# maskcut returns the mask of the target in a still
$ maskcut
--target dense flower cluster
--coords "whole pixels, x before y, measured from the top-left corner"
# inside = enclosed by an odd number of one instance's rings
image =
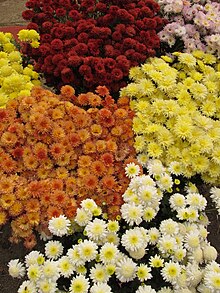
[[[125,174],[123,165],[127,162],[135,162],[135,155],[132,126],[133,111],[129,109],[129,98],[120,98],[116,104],[105,87],[97,87],[96,94],[89,92],[75,97],[73,87],[67,85],[61,88],[61,94],[57,95],[40,87],[34,87],[31,92],[31,96],[17,98],[8,103],[6,109],[0,109],[0,224],[4,224],[10,218],[13,232],[12,240],[16,241],[19,236],[26,239],[25,245],[30,248],[34,242],[33,228],[46,229],[48,219],[64,214],[69,218],[73,217],[77,207],[82,200],[89,197],[95,200],[98,205],[102,206],[110,218],[115,218],[120,212],[120,207],[123,202],[122,195],[129,182]],[[87,110],[82,109],[82,104]]]
[[[84,293],[89,292],[100,293],[126,292],[129,284],[129,292],[144,293],[166,292],[170,293],[177,292],[187,293],[192,292],[219,292],[220,266],[216,262],[217,252],[207,239],[207,227],[208,221],[204,211],[206,204],[206,200],[198,191],[195,185],[188,183],[182,186],[186,192],[177,192],[177,187],[169,172],[160,161],[154,160],[148,163],[149,174],[139,176],[137,171],[139,166],[131,163],[127,165],[126,170],[131,180],[128,188],[123,195],[125,202],[121,208],[122,219],[118,221],[108,220],[102,212],[96,217],[94,212],[98,207],[92,199],[83,200],[77,211],[77,216],[72,223],[62,216],[49,220],[49,229],[55,235],[66,235],[49,241],[45,245],[45,253],[33,251],[26,255],[24,264],[17,259],[9,261],[9,274],[14,277],[21,277],[26,274],[29,279],[22,283],[18,291],[20,293],[24,293],[25,285],[32,292],[57,292]],[[165,212],[163,220],[160,216],[152,216],[154,210],[159,211],[160,207],[167,210],[167,218]],[[157,179],[159,167],[166,180]],[[174,192],[167,193],[166,189],[172,187]],[[59,279],[65,280],[62,286]],[[203,291],[205,287],[211,291]]]
[[[179,0],[158,0],[157,3],[161,5],[161,14],[169,19],[168,23],[160,33],[158,34],[162,43],[169,45],[165,50],[169,50],[169,48],[176,48],[174,49],[189,52],[197,49],[216,54],[219,58],[220,54],[220,25],[219,21],[220,13],[220,5],[219,1],[201,0],[193,0],[189,1]]]
[[[121,90],[121,96],[128,96],[132,98],[131,104],[136,114],[133,121],[133,129],[136,134],[135,143],[136,151],[146,156],[145,161],[148,158],[159,158],[165,165],[175,170],[176,174],[185,176],[189,178],[197,174],[201,174],[202,179],[206,182],[218,185],[220,176],[220,105],[219,101],[220,79],[220,68],[217,58],[210,54],[207,54],[201,51],[195,51],[192,53],[173,53],[171,57],[165,56],[149,58],[146,63],[139,67],[135,67],[130,70],[130,76],[133,81],[128,86]]]
[[[43,73],[48,84],[58,88],[65,84],[70,84],[77,88],[79,92],[90,90],[94,90],[98,85],[106,85],[112,92],[117,93],[120,88],[126,85],[128,74],[130,67],[138,65],[145,61],[147,57],[155,55],[155,51],[160,47],[160,41],[157,33],[163,26],[165,21],[158,16],[159,9],[159,5],[153,0],[117,1],[95,0],[68,1],[43,1],[31,0],[26,3],[28,10],[23,12],[24,19],[32,21],[28,24],[28,28],[34,28],[40,33],[41,39],[40,48],[31,50],[28,54],[35,58],[36,62],[36,70]]]
[[[20,53],[19,48],[17,48],[15,40],[11,33],[6,33],[0,32],[0,108],[4,107],[8,101],[19,96],[26,95],[30,95],[30,91],[33,86],[40,83],[39,76],[37,72],[33,70],[33,66],[29,64],[23,64],[24,58],[23,54]],[[39,45],[38,41],[40,37],[36,31],[32,30],[20,30],[18,37],[18,41],[20,41],[19,47],[27,43],[32,47],[38,47]]]

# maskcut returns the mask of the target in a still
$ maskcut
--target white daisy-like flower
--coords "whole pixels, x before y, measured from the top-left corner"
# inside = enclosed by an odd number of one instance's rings
[[[94,284],[90,289],[90,293],[113,293],[110,286],[104,283],[100,283],[98,284]]]
[[[57,265],[57,262],[55,261],[50,260],[46,260],[43,265],[42,268],[42,277],[47,279],[51,279],[52,281],[56,281],[60,276],[59,269]]]
[[[149,158],[148,157],[145,153],[141,153],[137,155],[137,159],[140,164],[144,167],[146,167],[147,162]]]
[[[175,291],[170,288],[166,286],[166,287],[161,288],[158,292],[159,293],[175,293],[173,292]],[[178,291],[179,293],[179,290]]]
[[[156,182],[148,175],[145,174],[141,175],[140,174],[139,178],[142,185],[147,186],[156,186]]]
[[[161,234],[176,235],[177,235],[179,231],[179,227],[178,223],[171,219],[166,219],[168,220],[163,220],[160,225],[159,229],[161,233]]]
[[[164,259],[163,259],[158,255],[157,254],[155,255],[150,257],[149,262],[150,266],[154,268],[158,268],[163,267],[164,263]]]
[[[74,245],[73,248],[68,249],[67,254],[67,255],[69,258],[71,262],[74,266],[81,266],[85,264],[85,261],[81,258],[78,247],[80,245]]]
[[[132,178],[129,184],[129,187],[132,191],[137,192],[140,187],[142,186],[142,182],[141,181],[140,176],[138,176],[133,178]]]
[[[30,281],[34,282],[38,282],[36,281],[39,280],[42,276],[42,267],[36,264],[32,264],[34,265],[30,265],[27,269],[27,275]]]
[[[175,284],[181,273],[181,265],[179,263],[170,261],[166,263],[165,262],[164,266],[161,271],[161,274],[164,280],[171,283],[171,284]]]
[[[154,228],[150,228],[148,232],[149,239],[149,243],[153,245],[155,245],[158,241],[158,240],[160,237],[160,232],[157,228],[153,227]]]
[[[165,173],[166,170],[163,165],[161,161],[156,159],[152,159],[147,162],[147,166],[149,174],[154,176],[155,177],[159,177],[164,173]]]
[[[207,202],[205,198],[203,197],[205,196],[203,196],[198,193],[188,193],[186,197],[186,203],[192,207],[197,209],[201,211],[205,209],[207,204]]]
[[[175,238],[170,236],[171,235],[165,235],[161,237],[158,242],[158,248],[161,253],[165,253],[166,255],[166,253],[173,254],[174,251],[177,246],[176,240]]]
[[[55,282],[52,281],[47,279],[40,279],[37,284],[38,289],[39,287],[39,292],[42,293],[52,293],[56,292],[57,287]]]
[[[90,276],[89,274],[90,280],[91,278],[94,283],[104,283],[108,282],[108,281],[110,277],[111,276],[107,273],[106,268],[105,266],[99,263],[96,263],[98,264],[94,264],[96,265],[90,269]]]
[[[89,281],[85,276],[81,275],[74,277],[71,281],[71,283],[69,288],[69,292],[72,293],[86,293],[90,291],[88,291],[89,287]]]
[[[29,280],[25,281],[20,285],[20,286],[18,290],[18,293],[36,293],[37,291],[37,289],[34,283]]]
[[[182,174],[183,168],[181,163],[177,161],[172,161],[174,162],[171,162],[168,168],[168,171],[172,174],[176,175],[177,176]]]
[[[117,278],[122,282],[129,282],[133,280],[136,276],[137,267],[136,263],[134,263],[132,259],[128,258],[123,258],[123,259],[119,261],[116,265],[116,269],[115,273]]]
[[[181,247],[176,249],[175,248],[174,255],[174,260],[179,261],[177,262],[181,262],[184,258],[185,257],[187,252],[186,249],[185,249]]]
[[[93,212],[93,210],[97,208],[97,205],[93,199],[89,199],[89,198],[84,200],[80,203],[81,207],[85,210],[88,210],[92,212]]]
[[[157,211],[155,210],[156,209],[150,206],[148,206],[144,208],[143,213],[143,220],[147,222],[149,222],[153,220],[156,216],[157,215]]]
[[[211,244],[206,244],[203,248],[203,255],[204,259],[206,262],[215,261],[217,259],[218,253],[216,249],[214,249],[216,248],[210,245]]]
[[[19,259],[14,259],[10,261],[9,260],[8,267],[8,271],[10,275],[14,278],[22,278],[25,274],[25,269],[24,264],[19,261]]]
[[[140,264],[138,268],[137,269],[137,273],[136,273],[139,280],[142,282],[146,281],[152,278],[152,274],[149,272],[151,272],[151,268],[144,264]]]
[[[108,234],[107,232],[106,238],[106,242],[111,243],[112,243],[117,246],[118,246],[119,242],[120,244],[120,239],[118,235],[116,234],[118,233],[110,232]]]
[[[136,259],[134,260],[138,260],[142,258],[143,258],[146,252],[146,248],[144,247],[142,247],[136,251],[131,251],[127,250],[131,258]]]
[[[156,293],[155,289],[154,289],[149,285],[141,285],[141,287],[140,285],[136,291],[136,293]]]
[[[49,220],[49,223],[48,228],[52,234],[58,236],[62,236],[67,234],[70,226],[71,226],[71,223],[69,219],[64,215],[60,215],[59,217],[51,217],[53,218]]]
[[[68,278],[73,274],[74,268],[74,267],[70,260],[68,256],[62,256],[58,261],[58,266],[60,274],[65,277]]]
[[[45,252],[46,256],[50,259],[56,260],[61,254],[62,256],[63,250],[63,246],[60,241],[54,240],[50,240],[52,241],[47,242],[45,246]]]
[[[136,205],[133,203],[126,203],[121,206],[121,215],[124,220],[131,226],[135,225],[133,224],[139,225],[142,221],[143,210],[142,205]]]
[[[100,252],[100,259],[104,264],[115,263],[117,260],[117,258],[119,251],[117,247],[117,246],[112,243],[106,243],[101,247]]]
[[[87,225],[92,219],[93,217],[93,213],[89,210],[87,210],[82,208],[78,208],[74,220],[78,225],[83,227]]]
[[[216,293],[220,292],[220,272],[210,271],[207,273],[205,273],[204,280],[204,282],[205,286],[211,290],[211,292],[216,292]]]
[[[118,232],[119,228],[119,222],[115,220],[108,220],[107,224],[107,228],[109,232]]]
[[[89,261],[91,261],[95,259],[97,255],[97,251],[98,247],[97,244],[90,240],[85,240],[80,243],[79,242],[78,248],[78,252],[81,258],[84,262]]]
[[[144,239],[142,233],[137,229],[129,229],[131,230],[126,230],[125,234],[122,235],[121,239],[121,243],[125,248],[126,250],[131,251],[136,251],[140,249],[141,247],[145,247],[146,244],[148,244],[144,242]]]
[[[122,196],[124,201],[127,202],[135,202],[137,198],[137,196],[136,191],[128,187],[127,189]]]
[[[160,190],[167,190],[171,189],[173,185],[173,181],[171,176],[169,174],[165,173],[163,173],[157,181],[157,185],[162,189]]]
[[[29,266],[34,264],[38,264],[38,260],[43,257],[43,254],[38,251],[32,251],[26,255],[25,258],[25,263],[26,267],[30,267]]]
[[[199,232],[197,231],[192,231],[188,233],[187,233],[184,238],[184,245],[186,248],[187,249],[191,251],[199,247],[200,245],[200,239]]]
[[[186,205],[186,203],[184,195],[183,195],[179,193],[175,193],[171,195],[169,201],[171,208],[176,211],[181,208],[184,208]]]
[[[138,197],[141,203],[145,205],[151,205],[152,202],[156,200],[157,202],[157,197],[158,193],[157,192],[157,188],[155,186],[147,185],[143,185],[138,191]]]
[[[94,219],[94,220],[90,222],[86,225],[85,230],[86,232],[88,237],[92,240],[96,242],[99,241],[104,240],[107,234],[107,225],[105,221],[97,218]]]
[[[140,173],[140,166],[134,163],[135,162],[130,162],[132,163],[127,164],[125,168],[125,173],[128,178],[132,178],[138,176]]]

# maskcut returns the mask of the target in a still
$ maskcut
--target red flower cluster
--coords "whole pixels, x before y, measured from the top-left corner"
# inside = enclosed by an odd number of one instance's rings
[[[45,229],[47,221],[52,217],[64,214],[70,218],[74,217],[77,208],[82,200],[89,197],[95,200],[97,204],[103,208],[110,218],[115,219],[120,212],[120,208],[123,202],[122,195],[127,188],[129,181],[125,175],[124,168],[128,162],[135,161],[135,155],[132,125],[133,113],[129,107],[129,98],[119,98],[116,104],[106,87],[101,86],[97,87],[96,93],[89,92],[76,97],[74,89],[67,85],[62,88],[59,96],[49,91],[39,87],[34,87],[31,96],[19,98],[8,103],[6,109],[0,109],[0,225],[10,219],[13,233],[13,242],[24,237],[26,247],[30,247],[34,242],[33,230],[38,228]]]
[[[30,0],[25,4],[29,9],[23,12],[23,18],[32,21],[28,24],[28,28],[36,29],[40,33],[41,39],[41,46],[37,49],[32,49],[27,53],[36,59],[36,70],[43,73],[49,85],[59,88],[65,84],[70,84],[82,91],[93,90],[99,85],[106,85],[114,94],[126,85],[129,69],[142,63],[150,56],[154,56],[160,45],[160,41],[157,33],[165,25],[165,20],[159,17],[158,14],[160,8],[156,1],[150,0],[138,0],[134,1],[114,0],[109,1],[103,0],[88,0],[74,1],[74,5],[70,0],[44,0],[40,1],[36,0]]]

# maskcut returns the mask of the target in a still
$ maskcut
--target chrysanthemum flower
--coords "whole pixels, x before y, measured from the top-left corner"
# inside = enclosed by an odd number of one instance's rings
[[[122,218],[131,226],[133,226],[135,224],[137,225],[141,223],[142,222],[143,210],[142,205],[136,205],[133,203],[126,203],[122,205],[121,210]]]
[[[24,293],[28,292],[32,293],[36,292],[37,288],[35,286],[34,282],[33,282],[29,280],[25,281],[20,285],[20,287],[18,289],[18,293]]]
[[[113,293],[110,286],[104,283],[97,283],[99,284],[95,284],[90,288],[90,292],[93,293]]]
[[[116,266],[116,270],[115,272],[116,276],[119,280],[119,281],[123,282],[127,282],[131,281],[136,277],[137,265],[129,258],[124,258],[118,262]]]
[[[140,286],[139,286],[136,292],[137,293],[156,293],[156,291],[149,285],[142,285]]]
[[[50,240],[52,241],[47,242],[45,246],[45,252],[46,256],[50,259],[56,260],[63,252],[63,246],[60,242],[55,240]]]
[[[104,240],[106,236],[107,232],[107,226],[106,222],[100,219],[96,218],[94,220],[90,222],[86,225],[85,229],[90,240],[97,241]]]
[[[87,293],[89,288],[89,283],[88,279],[87,279],[82,275],[81,275],[74,277],[71,281],[70,287],[69,288],[69,292],[74,293]]]
[[[49,222],[49,226],[48,227],[51,233],[52,233],[57,236],[62,236],[66,234],[67,233],[70,226],[70,220],[67,219],[64,215],[60,215],[60,216],[56,218],[52,218]]]
[[[70,260],[68,256],[62,256],[58,261],[58,265],[60,273],[63,277],[69,278],[73,273],[74,269],[74,267]]]
[[[91,261],[96,258],[97,252],[98,247],[97,244],[92,241],[88,240],[85,240],[79,244],[78,247],[78,251],[82,260],[85,262],[87,261]]]
[[[121,240],[122,245],[127,249],[125,250],[132,251],[136,251],[142,247],[143,247],[148,243],[144,243],[144,239],[142,234],[140,230],[136,229],[131,229],[129,230],[128,230],[122,235]]]
[[[181,271],[181,267],[179,263],[175,263],[175,262],[170,261],[166,263],[165,262],[163,269],[162,267],[161,273],[165,281],[170,282],[173,284],[175,284],[176,283],[178,278],[180,275]]]
[[[101,264],[97,263],[96,265],[95,263],[95,266],[91,268],[90,273],[90,277],[94,283],[105,283],[109,280],[110,276],[107,273],[105,266]]]
[[[117,256],[119,251],[118,250],[117,246],[112,243],[106,243],[101,247],[100,252],[100,259],[104,264],[115,263],[117,260]]]
[[[18,259],[14,259],[10,261],[9,260],[8,267],[8,271],[10,275],[14,278],[22,278],[24,276],[25,272],[25,268],[23,264],[24,263],[21,263]]]

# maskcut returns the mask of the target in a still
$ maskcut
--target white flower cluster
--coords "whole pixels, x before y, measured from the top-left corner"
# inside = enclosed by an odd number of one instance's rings
[[[217,209],[219,216],[220,214],[220,188],[216,187],[212,187],[210,190],[210,196]]]
[[[101,210],[92,199],[82,200],[81,207],[77,210],[76,219],[70,222],[62,216],[58,217],[56,221],[50,220],[49,227],[51,232],[62,237],[60,241],[56,240],[49,240],[45,246],[45,255],[35,250],[26,255],[24,265],[18,260],[12,260],[8,263],[10,276],[21,278],[26,274],[28,279],[21,284],[18,293],[49,293],[62,292],[57,288],[60,277],[69,279],[69,287],[65,289],[72,293],[113,293],[117,282],[123,286],[128,282],[132,282],[132,287],[129,292],[146,293],[199,292],[220,292],[220,266],[216,263],[217,251],[209,243],[207,239],[207,231],[206,227],[208,223],[204,210],[206,202],[203,196],[198,193],[196,187],[192,185],[187,186],[185,194],[175,193],[170,195],[167,191],[172,189],[174,183],[169,173],[157,162],[153,161],[148,163],[149,175],[139,175],[138,168],[132,164],[127,167],[127,176],[131,178],[130,184],[123,196],[125,202],[121,208],[121,220],[117,221],[106,219]],[[164,199],[170,205],[169,209],[174,216],[169,218],[160,219],[158,214]],[[72,228],[74,241],[69,249],[64,246],[62,240],[67,234],[69,242],[71,238],[70,232]],[[160,283],[158,288],[158,276],[160,276]],[[132,177],[129,173],[131,169]]]

